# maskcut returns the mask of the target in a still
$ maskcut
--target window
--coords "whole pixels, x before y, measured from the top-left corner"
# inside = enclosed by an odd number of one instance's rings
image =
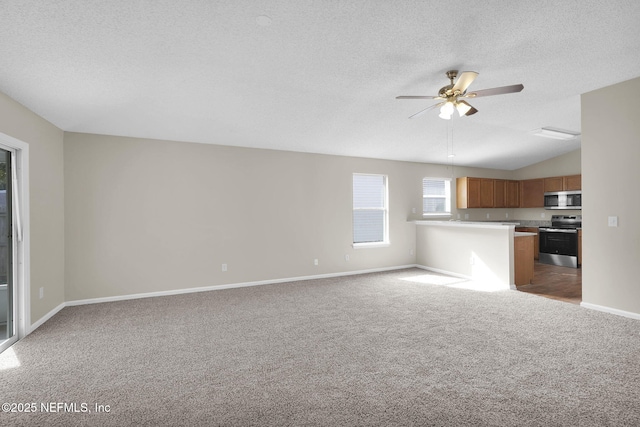
[[[383,175],[363,174],[353,174],[353,240],[354,246],[369,246],[384,245],[388,244],[388,203],[387,176]]]
[[[451,179],[445,178],[423,178],[423,216],[451,216]]]

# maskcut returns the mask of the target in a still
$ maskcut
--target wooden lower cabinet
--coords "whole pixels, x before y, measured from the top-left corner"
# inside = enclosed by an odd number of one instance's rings
[[[533,255],[534,247],[534,241],[536,236],[516,236],[514,244],[514,280],[516,286],[530,284],[534,274],[534,259]]]
[[[582,265],[582,229],[579,229],[578,232],[578,259],[577,261],[580,266]]]
[[[515,231],[520,232],[525,232],[536,233],[534,237],[534,259],[539,259],[539,231],[538,227],[517,227],[516,226]]]

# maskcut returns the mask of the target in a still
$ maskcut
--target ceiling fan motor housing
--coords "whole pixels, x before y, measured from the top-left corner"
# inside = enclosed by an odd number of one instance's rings
[[[452,93],[453,84],[451,84],[441,88],[438,93],[439,97],[444,98],[446,98],[452,95],[453,91]]]
[[[447,79],[448,77],[450,81],[450,84],[441,88],[439,91],[439,96],[443,98],[449,98],[456,97],[463,94],[459,90],[453,91],[454,84],[454,80],[455,80],[458,74],[458,70],[450,70],[446,72]]]

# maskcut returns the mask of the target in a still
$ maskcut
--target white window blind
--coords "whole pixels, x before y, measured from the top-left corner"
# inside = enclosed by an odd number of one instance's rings
[[[387,234],[388,224],[387,179],[386,175],[358,174],[353,174],[353,244],[378,243],[384,243],[388,241]]]
[[[451,215],[451,180],[447,178],[423,178],[423,216],[436,215]]]

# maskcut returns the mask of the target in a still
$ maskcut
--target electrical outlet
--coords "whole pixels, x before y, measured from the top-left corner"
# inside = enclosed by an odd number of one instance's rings
[[[475,264],[475,260],[474,256],[471,256],[470,259],[470,265],[474,265]]]
[[[345,256],[345,261],[350,261],[350,257],[347,253]]]
[[[611,227],[618,227],[618,217],[616,216],[609,216],[608,219],[608,226]]]
[[[469,213],[465,214],[465,220],[468,220],[469,218],[469,214],[467,214]]]
[[[490,215],[488,212],[486,215],[487,220],[488,219],[490,219]]]
[[[545,218],[545,216],[546,216],[544,212],[541,213],[541,218]]]
[[[412,213],[415,214],[416,213],[416,209],[414,206],[412,209]]]
[[[507,213],[509,212],[505,213],[505,217],[508,218],[509,218],[509,213]]]
[[[42,299],[44,296],[44,289],[45,288],[41,287],[39,289],[39,299]]]
[[[319,265],[318,259],[314,259],[314,265],[317,265],[315,266]]]
[[[223,263],[221,268],[223,272],[226,272],[228,268],[227,269],[227,264],[225,263]]]
[[[410,255],[413,256],[414,255],[414,251],[412,248],[410,251]]]

